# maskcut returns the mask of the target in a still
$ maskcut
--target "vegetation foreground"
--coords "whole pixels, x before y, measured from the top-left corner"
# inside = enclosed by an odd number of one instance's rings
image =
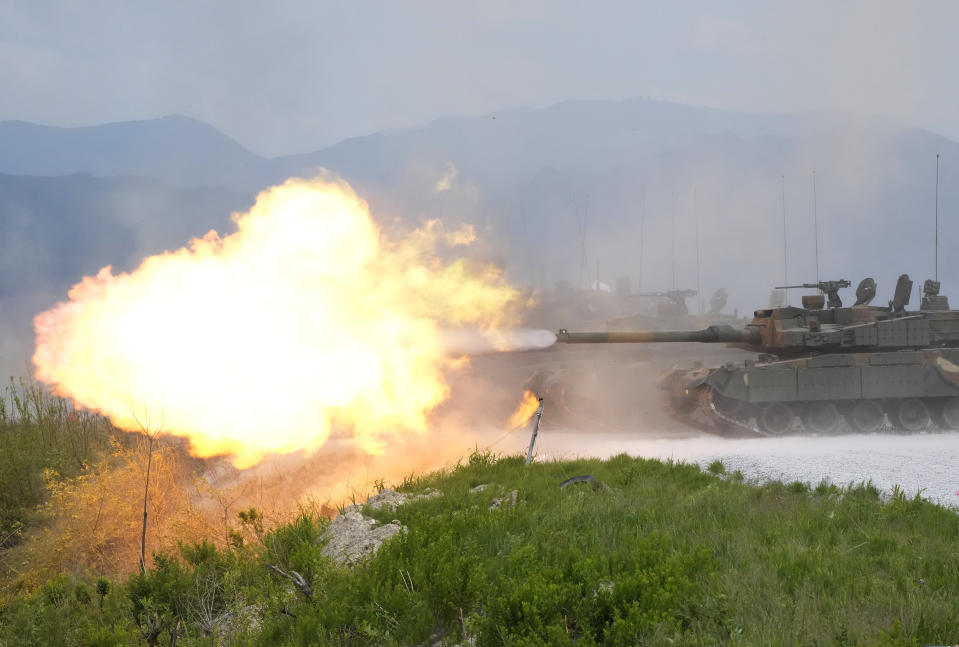
[[[395,489],[413,495],[435,488],[442,496],[413,499],[398,507],[362,508],[380,526],[398,521],[407,528],[386,541],[373,556],[340,566],[321,553],[331,520],[309,507],[290,521],[268,528],[260,511],[248,508],[235,516],[230,531],[181,542],[178,549],[155,553],[147,572],[123,577],[101,558],[69,562],[34,580],[17,577],[9,555],[29,555],[30,537],[54,534],[58,527],[28,513],[27,505],[70,504],[63,489],[91,475],[77,456],[55,452],[60,478],[39,484],[37,442],[24,444],[24,433],[41,433],[24,408],[14,423],[8,416],[0,432],[0,527],[27,528],[19,545],[0,545],[3,586],[0,601],[0,646],[216,645],[902,645],[955,644],[959,639],[959,514],[898,491],[886,502],[869,483],[840,488],[827,484],[748,484],[715,462],[705,472],[696,465],[630,458],[535,463],[527,468],[522,458],[474,452],[467,461],[437,473],[409,477]],[[564,480],[583,474],[596,480],[559,486]],[[15,487],[27,487],[16,475],[31,476],[33,485],[17,494]],[[48,437],[46,447],[58,447],[63,434]]]

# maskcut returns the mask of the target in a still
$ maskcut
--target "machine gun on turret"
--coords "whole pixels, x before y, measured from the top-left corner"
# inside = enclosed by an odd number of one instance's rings
[[[778,290],[783,289],[797,289],[801,288],[812,289],[817,289],[828,296],[827,305],[828,308],[838,308],[842,307],[842,301],[838,294],[838,290],[842,288],[846,288],[851,286],[851,281],[844,279],[830,281],[820,281],[816,283],[805,283],[797,285],[779,286],[773,288]]]

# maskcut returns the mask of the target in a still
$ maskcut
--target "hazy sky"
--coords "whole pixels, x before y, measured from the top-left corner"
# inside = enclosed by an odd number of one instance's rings
[[[770,0],[717,2],[457,1],[416,2],[199,0],[154,2],[45,0],[0,1],[0,119],[21,119],[54,125],[84,125],[181,113],[209,122],[258,153],[272,155],[313,150],[350,136],[420,124],[442,116],[483,114],[503,107],[542,106],[572,98],[609,99],[647,96],[706,106],[781,112],[827,108],[886,115],[959,139],[959,40],[953,36],[959,21],[959,2],[892,0],[775,2]]]

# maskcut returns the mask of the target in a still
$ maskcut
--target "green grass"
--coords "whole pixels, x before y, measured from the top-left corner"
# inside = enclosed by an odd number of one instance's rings
[[[385,524],[397,518],[410,529],[386,543],[374,557],[351,568],[337,567],[319,553],[327,520],[308,514],[265,534],[262,543],[219,550],[208,544],[186,546],[177,559],[162,554],[148,573],[123,583],[97,583],[93,576],[64,576],[0,609],[0,645],[148,644],[147,635],[166,646],[173,631],[176,645],[377,645],[462,644],[466,633],[478,645],[904,645],[955,644],[959,636],[959,514],[898,491],[884,504],[871,484],[839,488],[831,484],[773,483],[757,486],[687,465],[617,456],[607,461],[587,460],[523,464],[523,458],[474,453],[469,461],[449,470],[406,479],[399,489],[413,493],[436,487],[444,496],[366,514]],[[301,574],[313,589],[312,599],[265,565]],[[208,619],[230,612],[235,631],[229,638]],[[568,477],[590,474],[610,489],[589,483],[558,487]],[[516,503],[489,510],[491,498],[509,499],[516,489]],[[470,494],[470,487],[488,483],[486,490]]]

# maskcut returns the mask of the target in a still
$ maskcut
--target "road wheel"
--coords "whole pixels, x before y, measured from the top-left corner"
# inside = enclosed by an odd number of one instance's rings
[[[959,430],[959,398],[945,398],[940,405],[937,417],[937,421],[942,428],[948,430]]]
[[[781,435],[791,431],[793,424],[793,411],[789,406],[783,403],[773,403],[760,410],[758,417],[758,421],[762,430],[771,435]]]
[[[920,400],[915,398],[908,398],[899,402],[895,410],[894,421],[897,427],[903,430],[912,432],[919,431],[927,427],[930,420],[929,411],[925,404]]]
[[[832,401],[818,401],[809,403],[805,406],[802,417],[805,428],[812,433],[825,434],[834,433],[838,426],[840,415],[837,406]]]
[[[731,417],[738,418],[738,415],[743,408],[744,402],[736,399],[727,397],[713,389],[711,394],[713,405],[717,411],[723,415]]]
[[[873,400],[862,400],[854,403],[846,414],[845,418],[850,427],[855,431],[861,433],[876,433],[881,427],[885,418],[885,413],[879,403]]]
[[[675,386],[666,387],[662,386],[660,392],[661,401],[666,410],[671,413],[674,417],[683,417],[688,415],[695,410],[697,403],[697,398],[684,393]]]

